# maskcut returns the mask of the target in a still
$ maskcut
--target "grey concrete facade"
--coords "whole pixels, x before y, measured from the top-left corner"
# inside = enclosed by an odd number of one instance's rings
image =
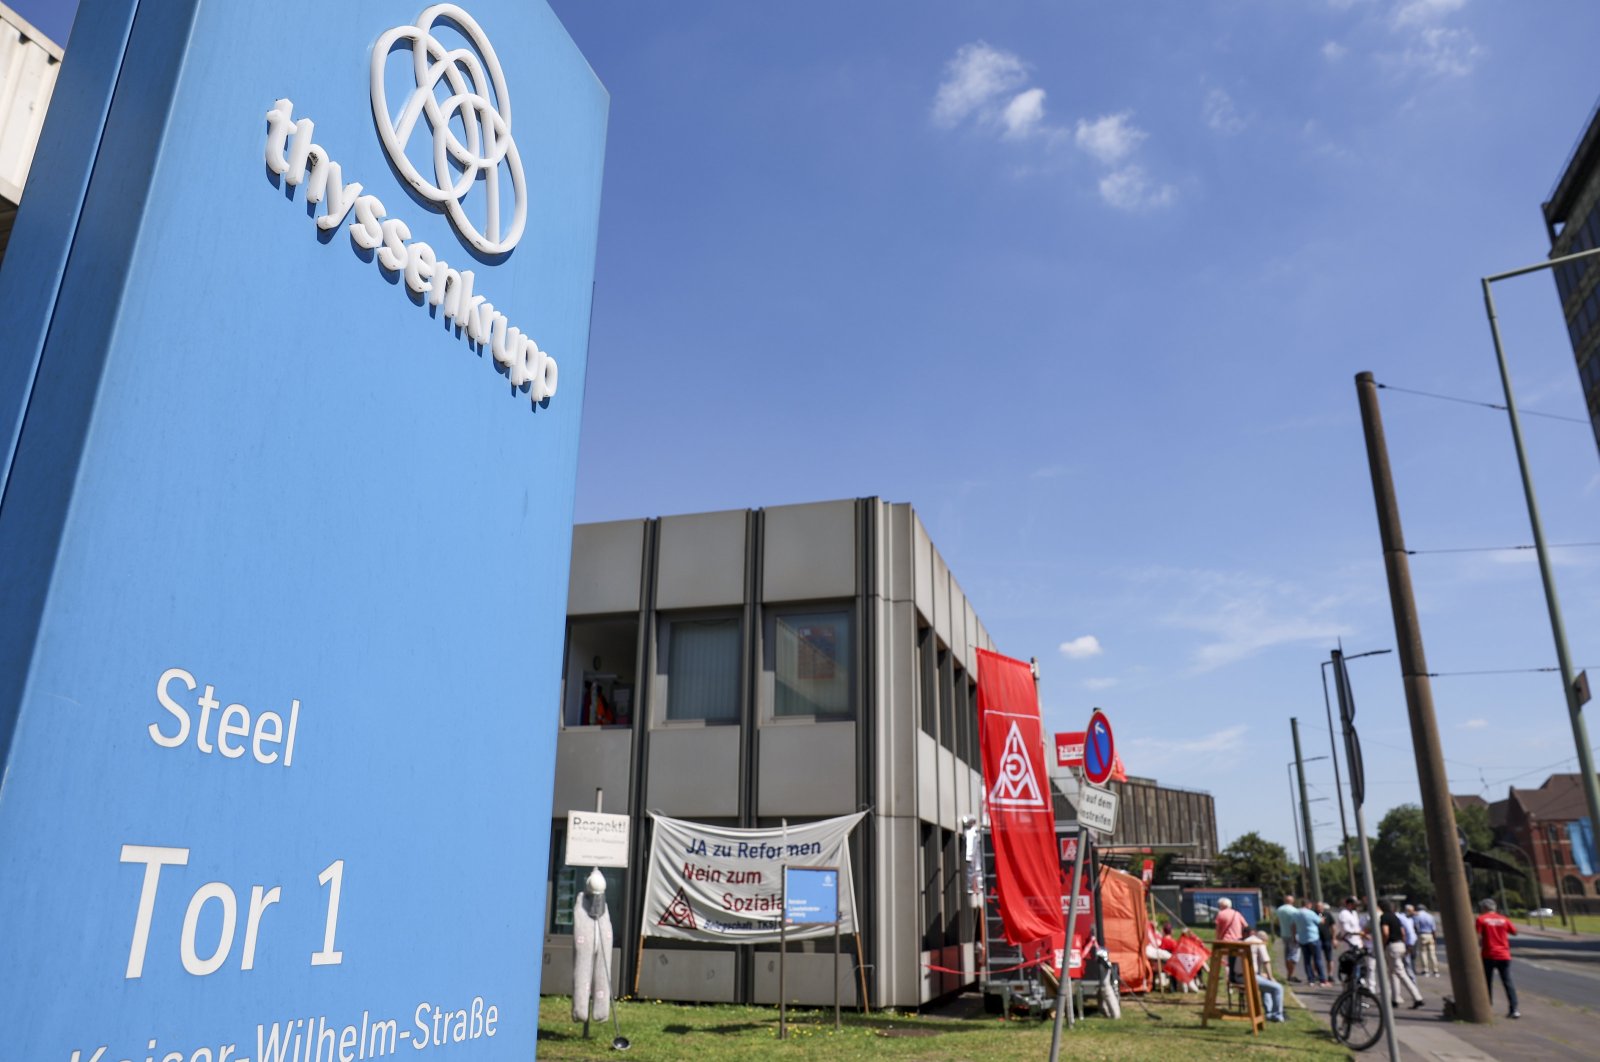
[[[611,885],[622,988],[651,998],[776,1003],[776,948],[691,945],[649,938],[640,953],[641,899],[648,852],[648,812],[745,827],[870,810],[851,840],[868,998],[873,1007],[913,1007],[973,981],[980,920],[963,887],[962,815],[980,815],[981,781],[976,719],[976,649],[994,646],[911,506],[865,498],[577,526],[575,530],[557,762],[543,991],[570,991],[570,932],[562,923],[561,904],[570,902],[572,872],[562,866],[565,812],[595,809],[595,787],[604,788],[604,810],[634,816],[632,867]],[[827,672],[836,692],[824,711],[797,713],[784,688],[774,630],[788,617],[831,622],[839,673]],[[857,1002],[853,946],[835,960],[831,940],[792,945],[786,977],[790,998],[821,1005],[833,1000],[833,963],[841,963],[844,999]],[[737,637],[737,671],[694,672],[686,656],[674,696],[674,645],[728,649]]]

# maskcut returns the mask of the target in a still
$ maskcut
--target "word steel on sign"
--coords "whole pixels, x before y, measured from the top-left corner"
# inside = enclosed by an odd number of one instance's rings
[[[1110,778],[1115,768],[1115,746],[1110,724],[1104,713],[1097,709],[1092,714],[1085,733],[1083,763],[1085,776],[1092,785],[1104,785]]]
[[[568,815],[565,866],[610,867],[628,867],[628,854],[630,819],[628,815],[570,811]]]
[[[1091,785],[1080,787],[1077,813],[1080,824],[1099,833],[1109,835],[1115,831],[1118,803],[1118,798],[1114,792]]]
[[[1081,732],[1057,732],[1055,736],[1055,744],[1057,765],[1063,768],[1082,767],[1084,758],[1084,742],[1085,734]]]

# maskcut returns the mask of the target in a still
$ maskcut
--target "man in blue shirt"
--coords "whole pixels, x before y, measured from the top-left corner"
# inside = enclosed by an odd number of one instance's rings
[[[1296,938],[1297,910],[1295,906],[1295,898],[1291,895],[1284,895],[1282,904],[1274,910],[1274,919],[1277,935],[1283,943],[1283,952],[1286,969],[1286,981],[1299,983],[1295,973],[1299,949]]]
[[[1435,941],[1438,930],[1434,917],[1427,909],[1425,905],[1417,904],[1413,922],[1417,938],[1416,959],[1419,976],[1439,977],[1435,951]]]
[[[1321,917],[1309,900],[1302,898],[1295,916],[1295,939],[1298,945],[1308,986],[1326,985],[1330,983],[1321,948]]]

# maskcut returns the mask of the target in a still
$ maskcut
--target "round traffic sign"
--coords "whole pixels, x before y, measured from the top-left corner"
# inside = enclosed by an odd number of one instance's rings
[[[1083,768],[1087,780],[1094,785],[1104,785],[1112,774],[1115,755],[1113,734],[1108,718],[1097,708],[1092,714],[1085,732]]]

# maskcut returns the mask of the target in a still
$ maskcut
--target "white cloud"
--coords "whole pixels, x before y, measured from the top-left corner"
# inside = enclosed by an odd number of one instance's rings
[[[1245,128],[1245,123],[1238,113],[1231,96],[1223,89],[1219,87],[1210,90],[1204,102],[1203,111],[1207,124],[1212,130],[1228,135],[1237,134]]]
[[[1001,112],[1001,120],[1004,127],[1004,136],[1009,139],[1022,139],[1040,132],[1043,128],[1045,90],[1035,87],[1026,90],[1014,96]]]
[[[1097,637],[1093,635],[1084,635],[1062,643],[1057,647],[1061,655],[1071,660],[1087,659],[1101,654],[1103,649]]]
[[[1083,688],[1090,691],[1099,691],[1111,688],[1119,684],[1119,679],[1112,677],[1096,677],[1085,680],[1082,684]]]
[[[1329,62],[1339,62],[1348,52],[1347,47],[1337,41],[1329,40],[1322,45],[1321,52],[1322,56]]]
[[[1104,176],[1099,183],[1099,191],[1102,199],[1116,208],[1131,211],[1136,211],[1169,205],[1175,199],[1175,189],[1170,185],[1159,185],[1151,181],[1142,167],[1136,164],[1127,166]]]
[[[1465,29],[1440,26],[1424,26],[1401,55],[1400,60],[1404,66],[1435,76],[1464,76],[1471,73],[1477,60],[1484,53],[1471,32]]]
[[[1077,146],[1106,166],[1116,165],[1134,150],[1148,135],[1130,123],[1131,111],[1102,116],[1091,123],[1082,119],[1077,122],[1074,137]]]
[[[1192,738],[1176,740],[1137,737],[1118,743],[1126,748],[1125,760],[1133,770],[1142,774],[1153,773],[1164,766],[1175,764],[1197,756],[1204,757],[1238,751],[1249,728],[1242,723]]]
[[[1488,727],[1489,724],[1487,720],[1480,718],[1468,719],[1460,725],[1464,729],[1482,729]]]
[[[975,113],[981,118],[992,112],[997,99],[1018,89],[1027,81],[1027,66],[1017,55],[991,46],[980,40],[960,47],[946,66],[945,77],[937,89],[932,112],[935,123],[951,128]]]
[[[1190,655],[1195,672],[1205,672],[1232,664],[1279,646],[1306,643],[1332,644],[1335,639],[1351,635],[1352,629],[1331,615],[1343,606],[1348,597],[1311,598],[1304,589],[1292,583],[1236,573],[1158,570],[1152,577],[1160,579],[1166,595],[1174,604],[1162,619],[1166,624],[1198,632],[1204,640]]]
[[[1402,0],[1397,5],[1392,15],[1393,23],[1399,27],[1430,23],[1462,9],[1467,0]]]

